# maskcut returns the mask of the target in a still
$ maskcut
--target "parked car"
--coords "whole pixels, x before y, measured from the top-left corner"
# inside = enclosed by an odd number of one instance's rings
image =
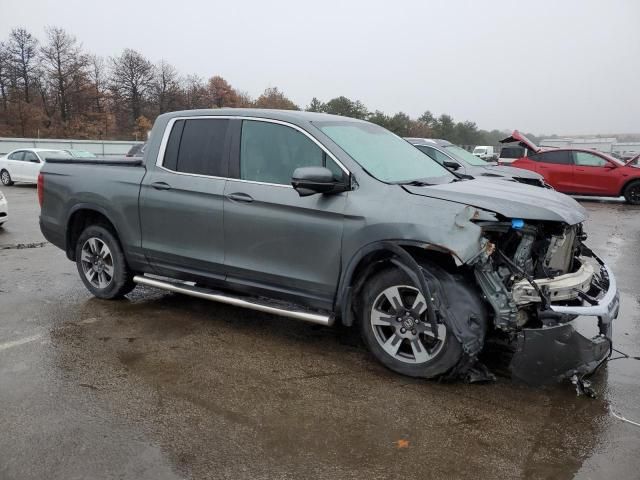
[[[3,194],[1,190],[0,193],[0,226],[1,228],[8,219],[8,206],[6,197]]]
[[[96,158],[97,156],[93,153],[88,151],[72,149],[68,149],[70,150],[63,150],[73,158]]]
[[[537,186],[546,186],[542,175],[523,169],[499,166],[494,162],[487,162],[470,153],[462,148],[453,144],[448,141],[439,139],[411,138],[404,138],[421,151],[451,171],[471,176],[475,178],[482,177],[488,179],[497,179],[521,182]]]
[[[594,150],[575,148],[542,148],[537,146],[518,131],[514,131],[512,135],[500,142],[517,142],[534,153],[514,161],[513,166],[534,171],[543,175],[546,182],[562,193],[581,195],[616,197],[623,196],[628,203],[640,205],[640,168],[632,161],[622,162],[604,153]]]
[[[507,145],[500,148],[500,153],[498,159],[498,165],[504,165],[509,166],[512,162],[519,158],[525,157],[528,153],[527,149],[522,147],[518,145]]]
[[[509,182],[458,178],[405,141],[381,127],[368,122],[320,113],[253,109],[211,109],[168,113],[157,116],[143,159],[57,159],[47,162],[39,177],[40,225],[44,236],[76,263],[80,278],[93,296],[111,300],[129,293],[138,284],[325,325],[357,325],[368,348],[381,363],[397,372],[414,377],[489,378],[476,360],[489,335],[498,333],[513,353],[512,374],[517,377],[546,375],[546,381],[590,372],[609,354],[611,323],[618,313],[618,290],[611,270],[583,243],[586,211],[573,199],[553,190]],[[590,340],[580,335],[569,322],[578,316],[598,322],[600,335]]]
[[[493,161],[498,160],[494,150],[494,146],[476,146],[473,151],[473,155],[478,157],[485,161]]]
[[[60,150],[33,148],[15,150],[0,158],[0,179],[3,185],[10,186],[15,182],[36,183],[38,174],[44,163],[46,158],[54,156],[68,156],[65,152]]]
[[[137,144],[132,146],[131,149],[127,152],[126,157],[141,157],[144,155],[144,151],[146,146],[146,142],[142,144]]]

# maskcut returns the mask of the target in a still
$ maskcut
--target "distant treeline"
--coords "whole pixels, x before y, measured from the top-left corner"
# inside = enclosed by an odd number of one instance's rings
[[[144,139],[156,116],[164,112],[183,109],[237,107],[302,109],[276,87],[268,87],[257,99],[233,87],[223,77],[216,75],[206,80],[194,75],[182,75],[171,65],[163,60],[154,64],[137,51],[126,49],[118,56],[103,58],[84,51],[77,38],[59,27],[48,27],[43,40],[39,40],[24,28],[14,28],[5,41],[0,42],[0,136],[94,139]],[[450,115],[444,114],[437,116],[428,111],[415,120],[402,112],[390,115],[378,110],[371,111],[360,101],[339,96],[326,102],[313,98],[306,110],[336,114],[368,120],[385,127],[402,136],[441,138],[463,145],[495,145],[506,132],[481,130],[471,121],[456,122]]]

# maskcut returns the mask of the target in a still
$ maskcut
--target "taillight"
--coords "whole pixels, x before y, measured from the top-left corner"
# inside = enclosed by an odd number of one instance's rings
[[[42,173],[39,173],[37,181],[37,190],[38,200],[40,208],[42,208],[43,204],[44,192],[44,177]]]

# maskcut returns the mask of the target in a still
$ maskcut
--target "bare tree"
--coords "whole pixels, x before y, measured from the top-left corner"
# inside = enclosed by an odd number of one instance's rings
[[[189,109],[208,108],[208,91],[201,78],[196,75],[189,75],[184,82],[185,107]]]
[[[161,59],[155,68],[155,72],[152,87],[152,96],[153,102],[159,114],[175,109],[179,101],[180,91],[180,84],[178,72],[173,66]]]
[[[3,112],[6,113],[8,106],[8,93],[10,81],[9,73],[10,69],[10,55],[7,46],[4,42],[0,42],[0,95],[2,102]]]
[[[111,88],[115,94],[124,99],[131,114],[131,120],[134,121],[141,116],[143,104],[147,97],[153,82],[154,70],[152,63],[136,51],[130,49],[126,49],[119,57],[111,58],[112,69],[110,82]]]
[[[106,94],[107,84],[105,63],[102,57],[95,55],[90,55],[88,59],[88,77],[92,86],[93,94],[93,109],[95,113],[102,113],[104,109],[104,105],[103,105]]]
[[[87,74],[86,70],[89,62],[88,57],[83,52],[75,37],[69,34],[61,28],[55,27],[46,28],[47,42],[41,49],[41,60],[46,79],[54,94],[62,122],[66,123],[71,119],[73,106],[71,101],[74,95],[80,91],[86,82]]]
[[[8,49],[10,59],[16,72],[15,79],[20,83],[16,86],[22,87],[24,94],[23,100],[28,103],[31,101],[30,89],[33,75],[36,65],[37,48],[38,40],[23,28],[17,28],[12,30],[9,36]]]

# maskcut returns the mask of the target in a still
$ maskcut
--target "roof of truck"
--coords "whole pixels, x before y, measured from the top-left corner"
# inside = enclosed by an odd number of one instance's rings
[[[346,121],[361,122],[362,120],[355,119],[348,117],[323,113],[291,110],[268,109],[246,108],[221,108],[219,109],[207,109],[187,110],[171,112],[162,115],[171,118],[175,117],[198,116],[232,116],[251,117],[268,118],[272,119],[292,122],[301,121],[307,122],[320,121]]]

